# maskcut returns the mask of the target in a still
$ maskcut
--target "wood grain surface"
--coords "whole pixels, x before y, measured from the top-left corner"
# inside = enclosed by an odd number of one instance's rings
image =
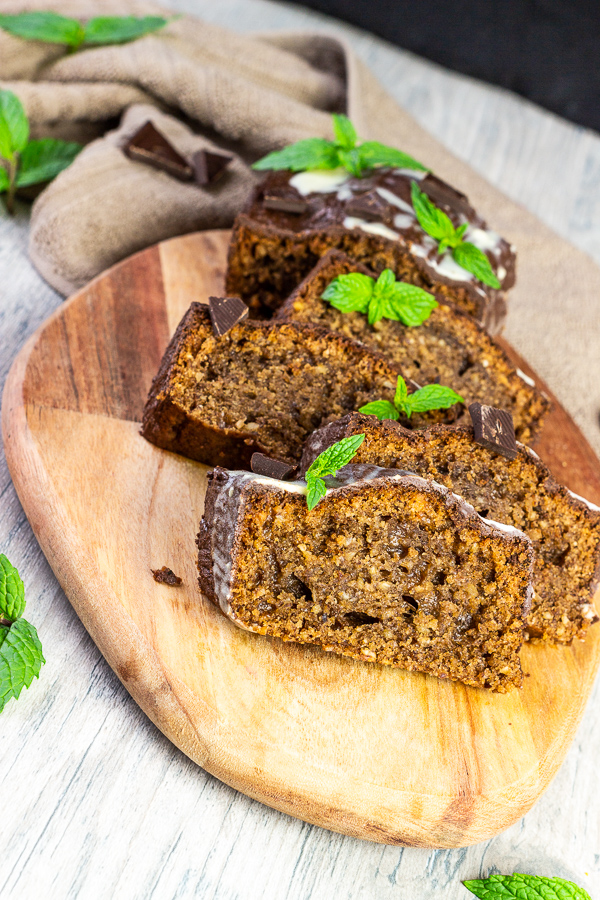
[[[175,239],[130,258],[94,281],[57,311],[24,346],[8,376],[3,405],[3,429],[8,465],[24,508],[46,556],[83,623],[121,681],[153,722],[194,761],[228,784],[277,809],[337,831],[384,843],[426,847],[457,847],[484,840],[509,826],[529,809],[557,771],[570,744],[591,689],[600,658],[600,629],[571,647],[526,646],[523,651],[525,687],[504,696],[412,673],[366,664],[238,630],[201,596],[196,583],[194,539],[203,507],[206,467],[152,446],[140,438],[138,422],[149,385],[171,333],[191,301],[222,292],[227,232],[208,232]],[[600,502],[600,475],[594,455],[566,413],[556,406],[537,449],[558,478],[578,493]],[[184,579],[181,588],[155,584],[150,570],[167,565]]]

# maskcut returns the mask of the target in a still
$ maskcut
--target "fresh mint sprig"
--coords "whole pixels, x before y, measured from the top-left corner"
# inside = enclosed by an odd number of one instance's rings
[[[13,212],[15,191],[19,188],[25,187],[51,180],[70,164],[82,148],[80,144],[53,139],[29,140],[29,123],[20,100],[15,94],[9,91],[0,91],[0,194],[6,192],[7,196],[6,201],[9,213]]]
[[[406,383],[402,376],[398,376],[396,391],[393,403],[385,400],[371,402],[360,408],[359,412],[369,415],[375,415],[379,420],[389,419],[397,421],[401,414],[410,419],[412,413],[420,413],[437,409],[446,409],[457,403],[465,403],[464,398],[450,388],[436,384],[427,385],[409,394]]]
[[[372,325],[384,318],[400,321],[406,326],[415,327],[427,320],[438,304],[431,294],[419,287],[396,280],[393,271],[386,268],[376,280],[364,274],[355,272],[338,276],[328,285],[321,298],[343,313],[359,312],[367,315],[369,324]]]
[[[307,508],[311,511],[326,494],[326,486],[323,478],[329,475],[335,475],[339,469],[346,465],[352,460],[365,437],[364,433],[347,437],[329,447],[315,459],[307,471],[305,477],[307,488]]]
[[[294,172],[317,169],[334,169],[343,167],[354,176],[361,177],[363,171],[384,165],[426,172],[427,168],[403,152],[375,141],[367,141],[359,143],[355,127],[346,115],[332,114],[335,141],[318,138],[311,138],[299,141],[281,150],[270,153],[253,164],[255,170],[289,170]]]
[[[463,236],[467,229],[467,223],[455,228],[449,217],[431,201],[427,195],[420,190],[416,182],[412,180],[411,185],[412,201],[416,216],[422,228],[432,237],[438,241],[438,252],[441,254],[449,248],[455,261],[465,269],[475,275],[478,280],[493,288],[499,289],[501,285],[492,268],[488,257],[477,247],[472,243],[464,241]]]
[[[24,585],[17,570],[10,562],[4,554],[0,554],[0,714],[11,697],[17,700],[23,688],[28,688],[35,677],[39,677],[41,666],[45,663],[40,642],[35,627],[22,618],[25,607]]]
[[[466,881],[462,883],[473,894],[482,900],[543,900],[592,900],[587,892],[573,883],[557,877],[552,878],[516,873],[512,875],[492,875],[488,878]]]
[[[71,52],[85,45],[94,46],[125,43],[154,32],[164,27],[170,20],[157,16],[134,17],[130,16],[119,17],[105,16],[92,18],[86,24],[51,11],[38,11],[15,14],[0,14],[0,28],[14,35],[25,39],[66,45]]]

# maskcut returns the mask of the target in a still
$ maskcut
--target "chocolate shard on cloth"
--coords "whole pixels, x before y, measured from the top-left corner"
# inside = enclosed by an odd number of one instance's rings
[[[194,154],[192,161],[194,172],[194,177],[197,184],[204,186],[215,182],[222,178],[229,164],[234,158],[230,155],[215,153],[205,150],[200,150]]]
[[[182,578],[178,576],[167,566],[164,566],[156,570],[151,570],[153,575],[154,580],[158,583],[162,583],[171,586],[178,586],[182,584]]]
[[[188,181],[192,179],[194,172],[188,161],[182,157],[168,140],[155,126],[151,121],[147,121],[128,141],[123,148],[126,155],[132,160],[146,164],[163,171],[183,181]]]
[[[512,416],[508,411],[485,405],[475,401],[469,406],[474,432],[474,440],[483,446],[504,456],[509,459],[515,459],[518,452]]]
[[[219,337],[223,335],[239,322],[248,316],[249,308],[243,301],[236,297],[220,298],[211,296],[209,299],[209,312],[214,334]]]
[[[286,480],[296,473],[298,467],[289,464],[283,461],[271,458],[259,452],[254,452],[251,458],[251,469],[253,473],[264,476],[280,480]]]

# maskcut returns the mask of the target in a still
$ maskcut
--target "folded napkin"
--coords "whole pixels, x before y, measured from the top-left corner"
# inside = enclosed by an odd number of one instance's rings
[[[466,194],[492,226],[518,247],[518,283],[510,297],[507,337],[560,396],[598,450],[600,441],[596,418],[600,400],[600,367],[598,309],[600,270],[585,253],[578,251],[446,150],[393,101],[343,40],[314,33],[260,34],[248,38],[184,15],[170,22],[166,29],[129,44],[80,50],[70,55],[58,46],[24,41],[0,31],[0,86],[13,90],[23,101],[35,133],[85,138],[101,133],[39,197],[32,210],[30,255],[42,275],[62,293],[70,293],[113,263],[154,242],[193,230],[228,226],[254,183],[250,161],[287,143],[309,136],[331,137],[330,110],[346,111],[362,138],[380,140],[413,155]],[[226,176],[204,189],[128,159],[121,150],[129,135],[150,119],[185,156],[204,146],[234,155]],[[3,0],[3,13],[46,8],[81,19],[99,15],[173,15],[155,4],[134,0]]]

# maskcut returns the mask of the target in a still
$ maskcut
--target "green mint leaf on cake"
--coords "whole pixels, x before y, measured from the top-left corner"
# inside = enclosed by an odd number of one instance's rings
[[[433,296],[428,292],[416,286],[397,281],[391,269],[385,269],[376,280],[361,273],[350,273],[338,276],[328,286],[320,297],[343,313],[358,312],[368,315],[368,322],[372,325],[384,318],[400,321],[405,325],[411,327],[421,325],[438,305]]]
[[[438,409],[446,409],[456,404],[465,402],[463,397],[450,388],[436,384],[427,385],[409,394],[406,383],[402,376],[398,376],[396,389],[393,404],[388,401],[375,401],[360,407],[359,413],[376,415],[380,420],[389,419],[398,420],[400,413],[410,420],[412,413],[420,413]]]
[[[470,242],[465,242],[463,238],[468,226],[466,222],[456,229],[449,217],[431,201],[425,193],[421,191],[416,182],[411,181],[411,197],[416,216],[423,230],[438,242],[438,252],[441,254],[449,250],[456,263],[476,277],[481,282],[493,288],[499,289],[501,285],[493,270],[486,254]]]
[[[34,677],[38,677],[41,667],[44,662],[41,645],[35,627],[22,618],[25,606],[24,586],[17,570],[10,562],[4,554],[0,554],[0,714],[10,698],[18,699],[23,687],[28,688]]]
[[[329,447],[315,459],[307,471],[305,477],[307,488],[307,505],[311,511],[326,494],[326,486],[323,480],[327,475],[335,475],[339,469],[348,464],[354,457],[365,437],[364,433],[347,437]]]
[[[66,45],[72,52],[85,45],[94,46],[125,43],[154,32],[164,27],[170,21],[164,17],[154,16],[137,17],[129,16],[120,17],[106,16],[92,18],[86,24],[53,12],[27,12],[13,15],[6,14],[0,15],[0,28],[14,35],[25,39]]]
[[[29,124],[21,102],[13,92],[0,90],[0,193],[6,193],[6,205],[10,214],[13,210],[15,193],[17,189],[49,181],[69,165],[82,148],[79,144],[52,139],[29,140]]]
[[[281,150],[270,153],[253,164],[254,170],[288,170],[296,172],[317,169],[336,169],[342,167],[356,177],[361,177],[364,171],[380,166],[390,166],[410,169],[418,171],[427,171],[426,167],[401,151],[373,141],[359,143],[355,127],[345,114],[332,114],[334,141],[318,138],[303,139]]]
[[[463,881],[464,886],[473,894],[482,900],[592,900],[587,892],[573,883],[557,877],[552,878],[516,873],[508,876],[492,875],[486,879]]]

